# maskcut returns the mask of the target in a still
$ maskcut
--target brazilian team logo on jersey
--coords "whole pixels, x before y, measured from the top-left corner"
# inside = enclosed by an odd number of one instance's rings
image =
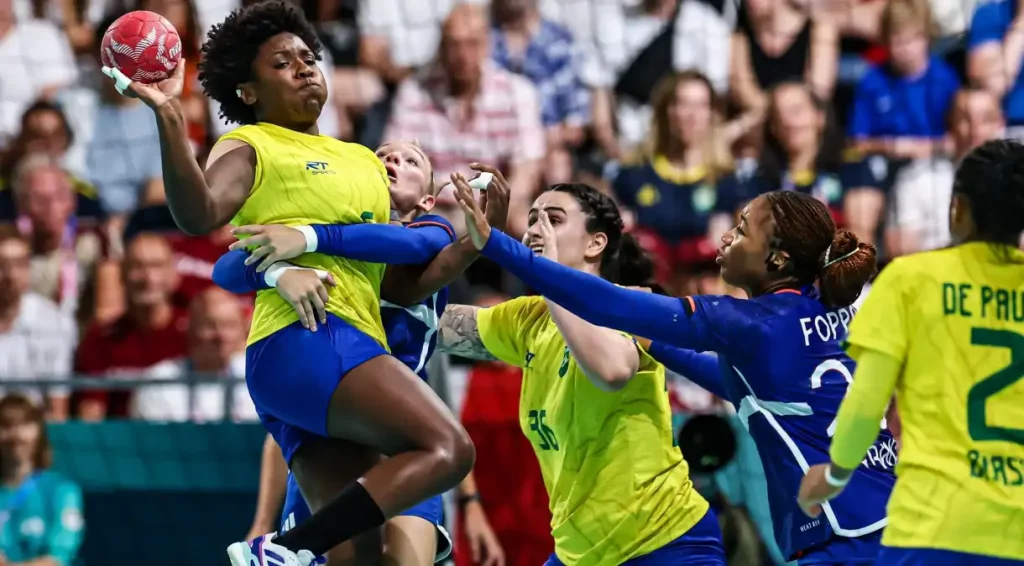
[[[564,350],[563,357],[558,371],[558,375],[560,378],[565,376],[567,372],[569,367],[570,357],[570,352],[568,346]]]
[[[707,183],[703,183],[696,187],[692,195],[692,203],[695,211],[702,214],[709,212],[716,204],[717,197],[714,187]]]

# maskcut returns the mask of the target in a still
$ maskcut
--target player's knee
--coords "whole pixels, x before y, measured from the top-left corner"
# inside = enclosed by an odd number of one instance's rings
[[[435,452],[441,461],[441,466],[453,487],[459,483],[472,470],[475,460],[475,448],[468,434],[461,425],[457,425],[435,448]]]

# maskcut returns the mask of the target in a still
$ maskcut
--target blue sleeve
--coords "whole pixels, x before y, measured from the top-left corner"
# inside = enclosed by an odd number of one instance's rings
[[[720,369],[718,357],[715,353],[699,353],[688,349],[675,347],[661,342],[652,342],[648,350],[649,354],[657,361],[673,372],[686,378],[702,388],[723,399],[728,399],[728,397]]]
[[[214,265],[212,277],[215,284],[228,291],[237,294],[246,294],[253,291],[272,288],[265,281],[265,272],[257,272],[255,264],[248,266],[244,263],[249,254],[243,250],[235,250],[228,252],[220,257]]]
[[[421,226],[421,229],[409,230],[404,227],[386,224],[363,223],[347,225],[312,225],[318,239],[316,252],[329,255],[370,262],[399,265],[420,265],[428,262],[453,240],[447,227],[431,224]]]
[[[878,68],[870,70],[867,75],[863,77],[856,87],[851,107],[848,125],[848,136],[854,138],[868,138],[875,134],[875,127],[876,119],[874,110],[876,105],[873,85]]]
[[[725,345],[717,329],[708,327],[705,316],[696,316],[693,298],[680,299],[619,287],[601,278],[551,261],[535,255],[530,249],[498,230],[493,230],[482,253],[515,275],[530,287],[556,303],[591,323],[697,351],[721,350]]]
[[[76,559],[83,539],[84,529],[83,498],[80,488],[69,481],[63,481],[55,486],[50,503],[51,507],[51,520],[46,536],[46,555],[55,559],[63,566],[70,566]]]
[[[971,50],[981,45],[992,42],[1001,42],[1012,19],[1012,13],[1015,9],[1014,2],[1008,1],[991,1],[987,2],[979,2],[974,12],[968,31],[967,48]]]

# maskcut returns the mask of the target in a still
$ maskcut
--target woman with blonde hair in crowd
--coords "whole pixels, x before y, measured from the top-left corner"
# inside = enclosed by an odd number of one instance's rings
[[[673,280],[678,266],[701,261],[709,254],[713,258],[719,237],[731,227],[732,215],[731,201],[720,199],[716,187],[718,180],[732,172],[733,162],[729,150],[729,136],[723,123],[724,105],[706,76],[693,70],[669,75],[658,83],[652,95],[653,114],[648,140],[636,154],[612,172],[612,186],[627,223],[635,227],[638,239],[659,261],[659,281]]]

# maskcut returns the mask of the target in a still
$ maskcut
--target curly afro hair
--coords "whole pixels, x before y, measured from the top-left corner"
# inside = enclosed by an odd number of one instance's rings
[[[220,116],[229,123],[251,124],[257,121],[254,109],[242,101],[236,94],[237,86],[251,79],[253,62],[261,45],[270,38],[282,33],[291,33],[304,41],[319,61],[321,57],[322,46],[313,27],[298,8],[285,1],[273,0],[259,3],[234,11],[221,23],[212,27],[202,48],[202,56],[199,66],[199,79],[206,95],[220,103]]]

